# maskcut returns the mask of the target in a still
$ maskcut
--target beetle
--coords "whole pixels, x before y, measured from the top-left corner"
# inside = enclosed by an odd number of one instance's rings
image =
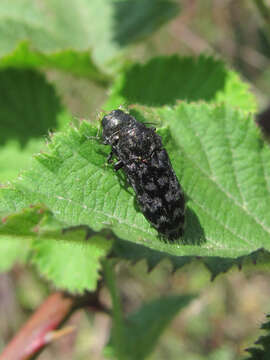
[[[156,133],[156,129],[152,127],[148,127],[144,124],[138,121],[131,115],[117,108],[102,118],[102,132],[103,144],[111,146],[111,151],[108,157],[108,162],[111,163],[114,156],[118,160],[114,165],[115,172],[122,168],[126,175],[129,183],[135,191],[137,202],[144,216],[159,233],[163,237],[172,240],[176,239],[183,235],[185,218],[185,201],[183,192],[172,166],[167,152],[162,143],[162,138]]]

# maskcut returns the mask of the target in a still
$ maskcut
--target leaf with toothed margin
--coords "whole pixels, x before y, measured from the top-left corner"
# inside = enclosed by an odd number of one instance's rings
[[[54,285],[77,293],[87,290],[95,290],[99,276],[98,273],[100,266],[99,260],[107,254],[110,250],[112,242],[101,235],[93,234],[86,227],[66,228],[64,232],[65,224],[59,222],[55,219],[50,211],[40,204],[32,207],[26,208],[19,212],[4,217],[0,226],[0,270],[6,270],[10,268],[14,262],[24,262],[29,261],[36,265],[41,274],[47,279],[52,281]]]
[[[270,253],[261,249],[247,256],[243,256],[238,258],[206,257],[194,256],[174,256],[166,253],[151,249],[145,246],[137,244],[132,244],[126,241],[118,239],[119,240],[114,243],[111,255],[114,258],[123,259],[129,261],[134,264],[142,260],[146,261],[148,271],[151,272],[162,260],[168,259],[172,265],[172,271],[173,273],[184,266],[190,264],[195,261],[203,263],[209,271],[211,275],[211,280],[214,280],[219,274],[228,272],[232,267],[237,266],[240,271],[243,266],[250,267],[257,265],[263,265],[269,263],[270,259]]]
[[[99,272],[101,268],[100,259],[104,257],[109,253],[112,243],[101,235],[95,234],[88,238],[84,229],[78,228],[64,234],[61,239],[57,239],[53,235],[47,234],[33,244],[34,255],[32,260],[42,275],[53,282],[55,286],[66,289],[74,293],[81,293],[86,290],[95,291],[99,277]]]
[[[18,43],[17,47],[11,52],[5,55],[0,58],[0,69],[9,67],[23,69],[21,68],[30,69],[55,69],[65,71],[73,75],[86,77],[102,84],[106,84],[109,80],[109,77],[100,71],[94,63],[89,50],[83,51],[76,51],[69,48],[51,52],[43,52],[32,48],[29,41],[23,41]]]
[[[269,214],[270,176],[270,150],[268,145],[264,142],[259,130],[256,126],[252,117],[245,112],[233,109],[226,105],[188,104],[183,103],[175,107],[158,109],[142,108],[140,113],[138,106],[134,110],[135,114],[142,114],[147,121],[152,123],[156,121],[169,125],[172,141],[166,146],[170,152],[170,145],[175,147],[170,153],[172,161],[174,167],[185,192],[187,200],[187,224],[183,241],[186,245],[179,250],[188,255],[184,249],[192,244],[191,238],[197,238],[196,243],[200,249],[196,255],[203,256],[221,256],[235,258],[252,253],[262,248],[269,250],[270,246],[270,220]],[[220,253],[216,252],[219,247]],[[202,249],[206,250],[203,255]]]
[[[270,355],[270,319],[269,321],[270,316],[268,313],[267,317],[268,321],[264,323],[261,327],[261,329],[265,331],[265,335],[264,336],[260,336],[258,340],[255,343],[256,347],[251,347],[245,350],[249,353],[250,357],[243,359],[246,360],[265,360],[269,359]]]
[[[175,107],[158,109],[152,108],[135,107],[131,110],[139,118],[151,123],[156,119],[165,126],[157,131],[162,137],[176,173],[184,190],[187,202],[186,224],[183,238],[171,243],[161,241],[157,234],[134,204],[134,194],[131,188],[124,188],[121,181],[123,174],[115,173],[111,166],[104,165],[111,147],[103,145],[96,140],[97,126],[84,122],[78,127],[70,127],[66,132],[55,134],[48,148],[48,152],[36,156],[32,169],[26,172],[8,188],[0,189],[0,212],[12,213],[36,202],[43,203],[51,210],[56,220],[71,226],[86,225],[96,231],[106,228],[112,230],[117,237],[156,251],[169,258],[179,259],[180,265],[187,262],[186,258],[199,256],[205,259],[211,258],[208,263],[212,273],[223,271],[212,258],[225,258],[226,269],[233,263],[238,263],[240,258],[242,264],[246,256],[256,253],[260,249],[270,250],[269,232],[270,227],[268,213],[269,207],[270,149],[263,141],[251,117],[242,111],[233,109],[225,105],[189,104],[183,103]]]
[[[189,102],[203,100],[212,103],[221,103],[223,102],[246,111],[255,112],[257,108],[255,96],[248,90],[249,85],[240,79],[238,74],[233,71],[228,69],[222,61],[202,55],[198,57],[179,57],[177,54],[172,56],[162,56],[156,57],[143,64],[132,64],[121,72],[115,81],[112,87],[110,96],[106,104],[103,108],[110,110],[114,109],[121,105],[127,104],[138,104],[155,107],[167,105],[174,105],[180,100],[184,100]]]

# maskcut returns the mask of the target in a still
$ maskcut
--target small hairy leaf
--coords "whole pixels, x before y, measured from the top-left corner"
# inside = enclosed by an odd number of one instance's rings
[[[96,288],[98,277],[98,271],[100,267],[99,261],[101,257],[105,256],[111,248],[111,241],[94,234],[90,235],[89,230],[83,227],[69,228],[64,229],[66,225],[57,221],[49,210],[39,204],[35,206],[23,209],[22,211],[5,216],[0,225],[0,270],[7,270],[15,262],[28,260],[32,261],[46,278],[53,281],[56,286],[67,289],[73,292],[81,292],[86,289],[93,290]]]
[[[168,56],[155,57],[145,64],[132,64],[118,76],[111,90],[111,95],[105,107],[110,110],[124,104],[133,104],[135,103],[150,106],[174,105],[179,100],[195,101],[202,100],[209,102],[225,102],[230,105],[249,111],[253,112],[257,109],[255,98],[248,90],[248,84],[244,83],[235,72],[226,68],[224,63],[211,57],[201,56],[197,58],[191,57],[179,57],[178,55]]]
[[[54,283],[58,287],[67,289],[72,292],[83,292],[84,290],[95,291],[99,277],[100,263],[100,259],[107,255],[111,247],[111,242],[100,235],[94,235],[88,238],[85,230],[74,229],[71,234],[66,233],[59,239],[53,235],[47,234],[43,235],[39,240],[34,243],[33,247],[34,253],[33,260],[41,274]]]

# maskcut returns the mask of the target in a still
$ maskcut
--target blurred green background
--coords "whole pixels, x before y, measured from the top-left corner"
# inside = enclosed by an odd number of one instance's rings
[[[259,335],[259,328],[269,310],[270,287],[269,276],[262,268],[254,267],[240,271],[235,268],[211,282],[208,270],[195,261],[190,265],[172,275],[170,263],[163,262],[148,275],[144,261],[132,266],[123,262],[117,266],[118,282],[125,312],[133,311],[143,302],[166,294],[194,292],[199,294],[198,298],[177,317],[163,335],[151,359],[222,360],[240,359],[246,357],[244,349],[251,346]],[[234,0],[182,0],[179,14],[151,35],[133,46],[129,54],[129,59],[145,61],[156,55],[164,54],[197,55],[201,53],[211,54],[223,59],[245,79],[249,81],[258,100],[260,112],[268,106],[270,89],[270,26],[260,12],[254,1]],[[30,268],[18,265],[9,272],[0,275],[0,349],[7,343],[29,316],[53,289]],[[98,360],[103,359],[102,349],[109,336],[110,322],[108,317],[100,314],[90,315],[81,311],[74,314],[68,323],[76,326],[76,331],[60,340],[42,352],[38,359],[44,360],[51,359],[89,359]],[[102,82],[98,83],[85,78],[50,69],[45,71],[46,77],[56,88],[57,92],[74,117],[90,119],[94,118],[101,109],[108,96],[108,88]],[[104,290],[102,295],[105,302],[109,301],[109,294]],[[6,15],[0,9],[0,19],[4,19]],[[72,24],[72,13],[70,20]]]

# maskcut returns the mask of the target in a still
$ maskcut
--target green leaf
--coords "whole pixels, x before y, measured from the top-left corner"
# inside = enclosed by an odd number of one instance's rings
[[[152,243],[149,236],[146,245],[160,251],[167,251],[173,255],[180,255],[218,256],[230,258],[235,258],[252,253],[261,248],[269,250],[270,220],[268,216],[269,206],[269,181],[270,149],[262,140],[261,135],[252,118],[248,116],[245,112],[234,110],[225,105],[213,106],[202,104],[183,104],[173,108],[169,108],[147,111],[143,108],[145,120],[152,123],[157,119],[161,123],[167,123],[170,127],[172,139],[166,146],[170,154],[173,165],[186,194],[187,202],[187,214],[185,234],[182,241],[185,245],[165,245],[158,248]],[[165,133],[161,133],[165,139]]]
[[[58,287],[67,289],[72,292],[82,293],[84,290],[95,291],[99,277],[99,271],[101,268],[100,259],[106,256],[111,247],[112,243],[100,235],[94,235],[88,238],[84,229],[71,230],[70,234],[66,233],[60,239],[53,234],[44,234],[40,240],[34,243],[33,249],[35,253],[33,258],[33,262],[37,267],[41,274],[54,283]]]
[[[220,248],[220,252],[230,257],[240,256],[261,248],[270,249],[270,217],[268,217],[270,188],[270,149],[262,140],[261,135],[252,118],[244,113],[225,106],[210,107],[204,104],[187,106],[183,104],[174,109],[161,111],[160,114],[169,124],[172,136],[179,150],[175,156],[182,159],[182,167],[181,182],[190,200],[188,204],[190,209],[197,217],[203,229],[209,254],[214,249]],[[187,231],[192,231],[191,225]]]
[[[129,314],[125,322],[125,332],[123,341],[127,349],[127,354],[125,359],[131,360],[144,359],[148,357],[154,349],[162,334],[179,311],[185,308],[194,298],[194,296],[188,295],[185,296],[171,295],[169,296],[165,296],[142,305],[142,306],[133,313]],[[110,350],[110,355],[114,354],[115,350],[113,344],[109,344],[106,350],[107,354]]]
[[[20,238],[18,238],[15,236],[10,237],[5,237],[4,241],[2,236],[0,234],[0,250],[1,254],[0,259],[1,259],[0,268],[0,272],[6,271],[12,268],[13,264],[19,262],[23,263],[27,260],[27,256],[29,252],[30,248],[29,244],[28,244],[24,241],[23,243]]]
[[[246,349],[250,354],[249,358],[246,360],[265,360],[269,359],[270,355],[270,321],[268,321],[261,326],[261,329],[266,330],[267,334],[263,336],[260,336],[258,340],[254,343],[259,346],[254,347]],[[269,318],[269,315],[267,315],[267,318]]]
[[[29,42],[24,41],[19,43],[15,50],[4,56],[0,59],[0,68],[12,67],[19,68],[41,68],[50,69],[52,68],[66,71],[74,75],[87,77],[95,80],[101,83],[106,84],[109,78],[99,71],[99,70],[91,58],[89,51],[77,51],[69,49],[65,49],[51,52],[45,52],[39,51],[32,47]]]
[[[41,150],[44,146],[44,140],[40,139],[30,139],[26,145],[22,149],[22,147],[17,140],[7,140],[5,145],[0,146],[0,182],[2,183],[16,178],[19,174],[22,169],[26,169],[30,168],[32,160],[32,155],[36,152]]]
[[[142,0],[117,0],[113,1],[103,0],[78,0],[67,4],[65,0],[48,0],[37,3],[30,0],[1,0],[0,5],[0,57],[10,55],[9,59],[4,61],[14,64],[41,66],[51,66],[70,70],[74,73],[87,74],[98,80],[104,76],[97,69],[93,63],[108,70],[112,64],[113,60],[119,57],[122,48],[158,29],[161,25],[177,15],[179,7],[175,2],[167,0],[150,0],[146,2]],[[15,48],[23,41],[27,41],[32,47],[25,49],[18,49],[13,53]],[[92,49],[92,59],[85,53],[88,49]],[[21,59],[24,51],[27,55],[27,59]]]
[[[0,226],[0,271],[10,269],[14,262],[30,260],[36,265],[41,274],[54,283],[58,287],[64,288],[74,292],[82,292],[86,289],[91,290],[95,290],[99,276],[98,272],[100,268],[100,259],[106,255],[110,249],[112,244],[109,240],[105,239],[101,236],[89,233],[89,230],[82,227],[72,228],[68,228],[63,231],[65,224],[59,222],[55,219],[50,211],[43,206],[37,204],[37,206],[26,208],[19,212],[4,217]]]
[[[0,4],[0,54],[1,58],[0,63],[1,67],[7,66],[22,67],[38,67],[55,68],[68,71],[76,75],[81,75],[90,77],[94,79],[103,81],[105,77],[96,67],[89,53],[89,25],[86,21],[87,17],[87,12],[91,10],[91,4],[83,0],[75,2],[70,2],[67,7],[66,1],[58,0],[54,0],[42,1],[38,4],[30,0],[15,0],[11,2],[7,0],[2,0]]]
[[[158,130],[168,151],[174,168],[186,195],[187,205],[185,230],[184,237],[172,243],[163,242],[134,204],[134,193],[131,188],[124,187],[121,180],[123,174],[115,173],[111,166],[106,166],[106,159],[111,147],[101,144],[95,137],[98,131],[96,126],[83,122],[79,128],[72,127],[64,133],[54,134],[47,152],[36,156],[31,170],[26,172],[8,188],[0,188],[0,209],[4,214],[15,212],[34,203],[44,203],[52,212],[57,220],[70,226],[87,225],[95,231],[99,231],[105,228],[111,229],[118,238],[139,244],[164,254],[164,257],[179,257],[180,264],[186,261],[180,257],[202,256],[207,258],[214,257],[213,262],[209,261],[209,268],[220,269],[228,268],[233,264],[232,259],[254,254],[260,249],[270,250],[269,236],[270,232],[269,205],[270,149],[262,140],[258,129],[246,112],[233,109],[225,105],[189,104],[183,103],[174,108],[154,109],[136,107],[136,114],[150,123],[157,119],[167,127]],[[225,258],[225,265],[219,268],[216,257]]]
[[[0,71],[0,171],[0,182],[10,180],[19,174],[19,170],[29,168],[31,164],[31,155],[35,152],[37,152],[44,148],[44,136],[48,134],[48,129],[54,130],[62,127],[72,119],[64,110],[58,98],[52,85],[48,84],[43,75],[30,70],[22,70],[8,69]]]
[[[213,281],[219,274],[227,272],[234,266],[238,267],[239,271],[243,266],[248,267],[269,264],[270,258],[270,253],[260,249],[248,255],[241,256],[237,258],[229,258],[210,256],[200,257],[202,256],[183,256],[173,255],[163,251],[154,250],[146,246],[141,245],[122,240],[114,241],[113,250],[110,256],[120,259],[128,260],[134,264],[145,259],[149,272],[153,270],[162,260],[167,259],[172,263],[172,272],[174,272],[182,267],[195,261],[199,261],[204,264],[211,274],[211,280]]]
[[[79,13],[85,16],[81,20],[87,29],[89,42],[93,50],[93,58],[102,68],[105,67],[106,71],[111,71],[118,68],[123,62],[120,56],[123,49],[128,45],[145,37],[150,35],[154,31],[158,29],[161,25],[178,15],[179,7],[176,2],[167,0],[148,0],[147,2],[143,0],[117,0],[113,1],[101,0],[93,0],[87,3],[81,0],[82,6],[89,8],[85,8],[85,13]]]
[[[33,239],[36,238],[40,227],[40,222],[48,217],[49,213],[44,207],[38,205],[36,206],[32,206],[19,212],[7,215],[2,214],[2,221],[0,224],[0,270],[5,270],[11,267],[15,261],[24,262],[30,255],[31,248]]]
[[[186,100],[190,102],[194,101],[203,100],[214,103],[219,102],[224,102],[232,106],[240,108],[248,111],[255,112],[257,108],[255,97],[248,90],[249,86],[241,80],[236,73],[226,68],[225,64],[221,60],[216,60],[211,57],[201,56],[197,58],[191,57],[181,57],[175,55],[171,56],[162,56],[154,58],[145,64],[132,64],[118,76],[111,90],[111,95],[106,105],[106,109],[110,110],[124,104],[140,104],[150,106],[174,105],[179,100]]]
[[[170,323],[180,310],[184,309],[195,297],[187,295],[185,296],[170,295],[153,301],[143,305],[136,311],[128,316],[126,323],[127,325],[126,340],[128,344],[130,359],[134,360],[147,358],[154,349],[158,341],[164,330],[168,327]]]
[[[0,224],[0,271],[8,270],[12,266],[14,262],[23,262],[26,260],[31,248],[31,243],[32,237],[34,232],[33,229],[43,216],[39,208],[28,208],[19,213],[16,213],[2,218],[2,222]]]
[[[42,1],[39,4],[30,0],[15,0],[11,2],[8,0],[2,0],[0,3],[0,16],[1,22],[0,41],[1,47],[0,56],[8,54],[22,41],[28,40],[36,50],[43,52],[49,52],[58,51],[65,48],[73,48],[79,50],[87,49],[88,43],[88,27],[84,27],[86,18],[83,22],[84,16],[79,11],[88,11],[90,6],[86,3],[83,7],[84,1],[80,0],[75,3],[71,2],[66,7],[66,2],[62,0],[52,0]]]

